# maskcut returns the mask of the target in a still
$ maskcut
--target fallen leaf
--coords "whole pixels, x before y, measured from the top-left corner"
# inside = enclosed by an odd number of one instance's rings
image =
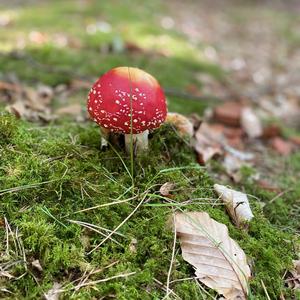
[[[241,116],[241,123],[242,127],[246,133],[250,138],[256,138],[262,135],[263,131],[261,121],[250,107],[245,107],[242,109]]]
[[[178,113],[174,113],[170,112],[167,115],[166,122],[173,125],[178,131],[178,133],[182,136],[189,136],[190,138],[193,137],[194,133],[194,127],[192,123],[189,119],[182,115]]]
[[[232,155],[228,154],[226,154],[222,165],[225,169],[227,174],[232,178],[234,182],[240,182],[241,178],[242,179],[241,175],[239,171],[241,168],[241,167],[245,165],[245,162],[238,158]]]
[[[46,292],[48,293],[44,293],[44,296],[46,300],[59,300],[59,295],[60,295],[62,291],[61,290],[62,285],[59,283],[55,282],[52,288],[48,291]]]
[[[43,269],[38,259],[37,259],[33,261],[32,260],[31,264],[34,268],[41,272],[43,271]]]
[[[217,121],[230,126],[238,126],[240,125],[242,110],[242,106],[240,103],[236,102],[227,102],[223,104],[218,106],[214,109],[214,119]]]
[[[18,118],[26,118],[28,115],[27,110],[23,101],[22,101],[19,100],[14,103],[15,104],[9,105],[5,108],[8,112],[13,114]]]
[[[274,124],[272,124],[268,126],[263,129],[262,138],[270,139],[271,138],[281,136],[281,129],[278,125]]]
[[[165,183],[161,186],[159,191],[162,196],[170,196],[170,193],[171,191],[174,187],[175,186],[174,183],[170,182],[167,182]]]
[[[236,242],[228,236],[228,228],[224,225],[214,220],[205,212],[190,212],[188,213],[178,213],[175,215],[174,228],[180,241],[183,258],[195,267],[195,275],[204,284],[220,293],[227,299],[246,299],[248,292],[248,280],[251,274],[247,261],[246,255]]]
[[[299,289],[300,291],[300,260],[293,260],[293,265],[294,269],[290,271],[290,275],[285,281],[287,284],[289,288],[294,289]]]
[[[49,105],[53,99],[54,93],[53,89],[49,86],[43,85],[39,85],[37,88],[37,94],[40,101],[45,105]]]
[[[204,123],[202,123],[200,127],[197,131],[195,135],[195,137],[194,148],[198,155],[198,161],[201,165],[205,165],[206,162],[212,158],[223,154],[221,143],[222,138],[223,140],[223,136],[222,132],[215,131],[215,130],[211,128],[208,124]]]
[[[16,84],[6,82],[2,81],[0,81],[0,92],[1,90],[16,91],[20,91],[21,87]]]
[[[225,204],[227,210],[229,214],[234,222],[238,227],[243,226],[249,222],[254,217],[250,207],[247,195],[241,192],[228,188],[225,186],[217,184],[214,184],[214,189],[221,198]]]
[[[289,155],[292,151],[293,150],[293,146],[291,142],[285,140],[279,137],[276,137],[271,140],[271,145],[274,150],[280,154],[285,156]]]

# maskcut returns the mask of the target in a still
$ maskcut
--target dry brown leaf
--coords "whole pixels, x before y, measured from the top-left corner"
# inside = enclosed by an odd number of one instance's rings
[[[221,144],[221,140],[223,139],[223,135],[220,131],[216,131],[207,124],[206,123],[202,123],[200,127],[197,131],[195,137],[195,141],[194,148],[198,155],[198,159],[199,163],[203,165],[209,160],[214,157],[218,155],[222,155],[223,152]]]
[[[53,285],[53,286],[48,292],[44,294],[44,298],[47,300],[59,300],[59,295],[60,295],[62,291],[61,290],[62,285],[59,283],[55,282]]]
[[[261,122],[260,120],[255,113],[250,107],[246,107],[242,109],[241,116],[241,123],[242,127],[246,133],[250,138],[256,138],[262,135],[263,131]]]
[[[290,154],[293,150],[293,145],[290,141],[286,141],[283,139],[279,137],[274,137],[271,141],[271,145],[274,150],[280,154],[286,156]]]
[[[237,226],[242,226],[248,222],[254,217],[250,207],[247,195],[241,192],[228,188],[225,186],[217,184],[214,184],[214,189],[221,198],[225,204],[227,210],[232,219]]]
[[[300,291],[300,260],[293,260],[293,264],[294,268],[291,272],[290,270],[290,276],[285,280],[289,287],[290,288],[295,289],[299,289]]]
[[[187,136],[192,137],[194,134],[194,127],[190,120],[188,119],[184,116],[178,113],[174,113],[170,112],[167,115],[166,122],[172,124],[178,131],[181,136]]]
[[[231,101],[233,102],[226,102],[216,107],[214,111],[214,119],[217,121],[230,126],[239,126],[241,118],[242,106],[239,102],[235,102]]]
[[[165,183],[161,186],[159,191],[162,196],[169,196],[171,191],[174,187],[175,186],[174,183],[170,182],[167,182]]]
[[[211,218],[206,212],[191,212],[187,213],[179,213],[175,215],[175,222],[174,226],[180,241],[183,258],[195,267],[195,274],[200,281],[209,287],[216,290],[220,294],[221,294],[227,299],[246,299],[248,292],[248,280],[251,274],[247,261],[246,255],[236,242],[228,236],[228,228],[223,224],[219,223]]]

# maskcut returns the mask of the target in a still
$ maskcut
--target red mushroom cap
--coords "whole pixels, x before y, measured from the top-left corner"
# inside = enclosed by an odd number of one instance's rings
[[[162,89],[156,79],[152,76],[144,71],[137,68],[125,67],[119,67],[110,70],[98,79],[90,91],[87,105],[88,111],[93,120],[103,127],[109,129],[114,132],[129,134],[131,131],[131,102],[132,104],[132,131],[134,134],[143,132],[148,129],[153,129],[158,127],[165,121],[167,112],[165,97]]]

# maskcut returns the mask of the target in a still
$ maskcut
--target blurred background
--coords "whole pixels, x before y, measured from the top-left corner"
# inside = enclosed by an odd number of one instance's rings
[[[188,114],[192,112],[203,113],[204,108],[225,100],[248,101],[257,105],[262,116],[278,118],[294,126],[299,118],[297,107],[300,94],[300,1],[244,1],[230,0],[222,1],[212,0],[196,1],[188,0],[148,1],[122,0],[102,1],[90,0],[58,1],[34,0],[30,1],[0,0],[0,79],[2,83],[0,102],[5,105],[19,104],[12,110],[25,118],[34,120],[40,117],[31,115],[18,101],[20,97],[17,91],[26,89],[29,102],[39,102],[31,106],[44,105],[44,119],[51,119],[50,113],[59,108],[58,115],[77,115],[80,110],[79,103],[85,103],[87,92],[94,80],[109,69],[118,66],[134,66],[146,70],[158,79],[165,90],[169,100],[169,110]],[[44,100],[33,100],[40,97]]]

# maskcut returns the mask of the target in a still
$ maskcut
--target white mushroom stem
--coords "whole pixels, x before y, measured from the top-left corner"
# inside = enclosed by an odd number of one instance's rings
[[[144,132],[137,134],[132,134],[133,148],[134,152],[137,153],[145,151],[148,149],[148,138],[149,130],[145,130]],[[125,134],[125,148],[127,153],[130,153],[131,149],[131,134]]]
[[[101,149],[106,147],[108,146],[108,142],[110,134],[110,130],[107,129],[103,127],[100,127],[101,139]]]

